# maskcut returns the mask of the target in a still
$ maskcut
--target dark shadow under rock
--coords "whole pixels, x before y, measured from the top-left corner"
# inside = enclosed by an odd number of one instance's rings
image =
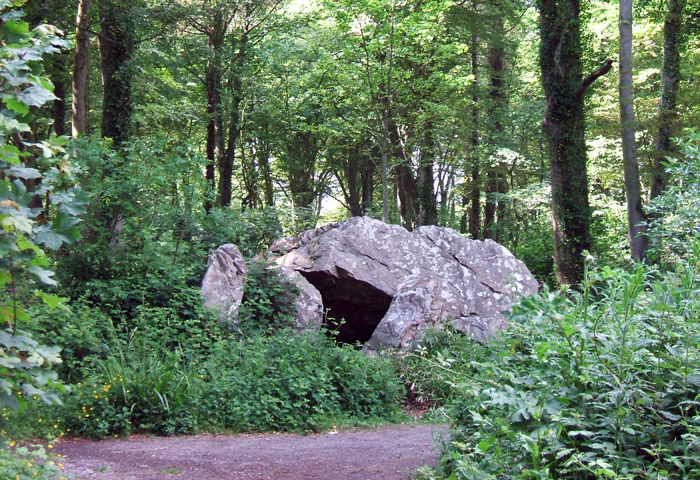
[[[363,344],[370,339],[375,329],[387,312],[391,303],[391,296],[379,290],[368,283],[352,278],[335,277],[324,272],[302,272],[302,275],[320,292],[326,312],[326,328],[338,331],[337,342],[353,344],[357,342]]]

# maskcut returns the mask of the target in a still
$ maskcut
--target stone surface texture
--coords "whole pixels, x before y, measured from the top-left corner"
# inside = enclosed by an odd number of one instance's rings
[[[287,281],[293,284],[299,289],[299,293],[295,303],[296,312],[294,320],[294,325],[297,330],[320,330],[323,320],[323,302],[320,292],[298,272],[288,267],[280,267],[276,269],[281,276]]]
[[[245,279],[248,271],[245,259],[237,247],[232,244],[225,244],[209,254],[208,266],[202,281],[201,294],[204,306],[221,313],[225,320],[234,321],[237,317],[237,312],[242,302]]]
[[[367,217],[354,217],[349,220],[305,232],[295,238],[288,238],[272,246],[269,253],[277,265],[289,267],[304,275],[321,293],[325,308],[346,322],[339,327],[341,338],[346,334],[348,340],[366,342],[379,330],[372,344],[402,347],[414,335],[409,332],[423,327],[423,323],[435,324],[446,318],[458,330],[469,334],[482,341],[508,325],[500,312],[508,309],[519,297],[537,292],[538,284],[525,265],[514,257],[507,249],[490,240],[478,241],[468,239],[451,229],[431,226],[421,227],[414,232]],[[381,325],[385,318],[392,325]],[[402,314],[400,304],[408,307]],[[438,290],[438,299],[431,298]]]

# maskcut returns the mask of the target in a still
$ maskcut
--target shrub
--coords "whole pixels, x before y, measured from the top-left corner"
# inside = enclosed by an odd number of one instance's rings
[[[66,428],[74,435],[90,437],[100,437],[123,435],[139,432],[163,434],[185,433],[194,431],[195,421],[188,412],[192,400],[189,396],[189,381],[186,367],[179,350],[168,350],[145,341],[134,334],[124,350],[117,346],[105,360],[97,360],[96,371],[85,380],[75,385],[71,394],[67,396],[64,408],[57,412]]]
[[[199,389],[197,405],[201,410],[200,416],[211,428],[238,431],[304,431],[318,429],[330,417],[348,416],[359,419],[374,417],[388,418],[396,411],[399,390],[391,363],[384,360],[369,359],[360,352],[347,347],[337,347],[323,335],[302,335],[288,330],[269,337],[255,337],[242,341],[232,341],[219,344],[217,350],[201,369],[196,381]]]
[[[660,196],[653,200],[649,208],[650,220],[649,224],[650,252],[656,257],[668,263],[674,263],[690,253],[693,241],[700,233],[700,222],[698,222],[698,211],[700,211],[700,133],[695,132],[684,139],[676,139],[680,153],[681,159],[668,157],[666,163],[667,172],[673,181]]]
[[[510,317],[513,327],[490,345],[476,376],[455,368],[452,380],[460,396],[450,404],[450,413],[459,428],[443,461],[443,474],[457,478],[605,478],[697,478],[700,473],[700,350],[698,281],[700,277],[700,242],[696,242],[693,258],[673,271],[661,275],[644,265],[631,272],[610,269],[588,270],[582,292],[548,293],[523,300]]]
[[[276,331],[288,327],[292,327],[295,313],[295,304],[299,291],[298,287],[290,281],[286,279],[276,270],[266,269],[266,262],[249,262],[248,267],[248,274],[245,281],[243,298],[238,313],[238,329],[245,335],[251,335]]]

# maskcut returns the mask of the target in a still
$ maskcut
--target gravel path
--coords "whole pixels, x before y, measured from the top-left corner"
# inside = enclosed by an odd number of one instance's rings
[[[447,432],[444,425],[392,425],[370,430],[356,430],[307,435],[277,434],[262,434],[227,436],[153,437],[136,437],[98,441],[76,440],[63,440],[55,445],[55,452],[61,454],[66,473],[78,479],[117,480],[153,480],[157,479],[198,480],[231,479],[285,479],[292,480],[315,479],[362,480],[372,479],[391,480],[407,480],[419,466],[436,464],[439,454],[439,440]]]

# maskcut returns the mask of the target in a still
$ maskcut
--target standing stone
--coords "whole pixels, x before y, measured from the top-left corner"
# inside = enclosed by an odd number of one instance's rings
[[[243,288],[248,270],[244,259],[238,248],[232,244],[225,244],[210,254],[207,268],[201,286],[201,296],[205,307],[221,313],[224,321],[236,322],[237,312],[243,298]]]
[[[303,331],[316,331],[320,330],[323,319],[323,307],[322,298],[320,292],[299,273],[292,269],[287,267],[279,267],[274,269],[288,282],[296,286],[299,290],[295,305],[294,327],[298,330]]]

